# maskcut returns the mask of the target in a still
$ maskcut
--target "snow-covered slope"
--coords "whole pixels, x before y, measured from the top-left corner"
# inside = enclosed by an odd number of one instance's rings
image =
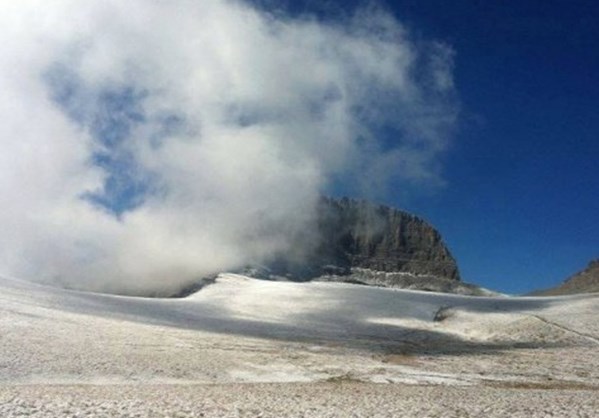
[[[152,299],[85,293],[41,286],[17,280],[0,279],[0,416],[58,417],[63,416],[205,416],[234,417],[409,416],[593,416],[599,407],[599,320],[598,295],[548,298],[485,298],[379,288],[339,283],[295,283],[262,281],[235,275],[221,275],[215,283],[184,299]]]
[[[124,297],[64,290],[11,279],[0,279],[0,380],[8,383],[97,382],[147,381],[154,382],[313,381],[351,375],[353,379],[373,381],[434,382],[471,384],[480,379],[473,367],[456,370],[451,364],[459,354],[497,353],[531,348],[582,347],[576,355],[593,357],[598,363],[599,331],[596,319],[599,312],[598,295],[546,298],[484,298],[318,282],[300,283],[262,281],[225,273],[215,283],[188,297],[180,299],[159,299]],[[406,357],[431,356],[444,360],[426,365],[426,374],[412,364],[403,364]],[[578,382],[599,378],[594,371],[574,379],[572,372],[560,371]],[[496,378],[514,378],[513,370],[502,372],[498,370]]]

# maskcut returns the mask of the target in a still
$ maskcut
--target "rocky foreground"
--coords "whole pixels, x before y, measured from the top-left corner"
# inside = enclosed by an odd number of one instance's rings
[[[335,417],[393,418],[400,417],[511,417],[518,418],[541,417],[595,417],[599,407],[599,398],[597,391],[572,388],[565,389],[525,387],[484,387],[430,386],[366,384],[359,382],[320,383],[230,384],[200,385],[128,385],[118,386],[106,385],[0,386],[0,416],[7,417],[228,417],[266,418],[297,417],[312,418]]]
[[[0,416],[59,416],[350,417],[454,417],[475,416],[496,417],[595,416],[599,406],[599,295],[546,298],[471,297],[322,282],[297,283],[262,281],[234,275],[221,275],[215,283],[184,299],[156,299],[113,296],[55,289],[14,280],[0,279]]]

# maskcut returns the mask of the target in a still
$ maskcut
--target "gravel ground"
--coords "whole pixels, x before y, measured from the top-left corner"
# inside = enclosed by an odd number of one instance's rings
[[[591,390],[566,390],[519,388],[436,386],[417,386],[397,384],[378,384],[340,381],[323,383],[241,384],[202,385],[53,385],[0,386],[0,416],[7,417],[151,417],[389,417],[596,417],[599,410],[599,392]]]
[[[573,417],[599,417],[599,330],[598,325],[599,295],[564,298],[469,298],[440,294],[395,291],[340,284],[294,284],[263,282],[230,276],[182,301],[119,297],[67,291],[0,279],[0,417],[189,417]],[[445,314],[442,320],[433,319],[442,307]]]

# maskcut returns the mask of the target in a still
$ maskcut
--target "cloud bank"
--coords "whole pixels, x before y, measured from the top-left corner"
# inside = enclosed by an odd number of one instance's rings
[[[392,16],[377,8],[358,9],[350,20],[322,22],[308,17],[292,18],[260,11],[241,1],[207,0],[88,0],[27,0],[3,3],[0,19],[0,115],[0,196],[0,274],[85,289],[130,294],[169,294],[205,275],[283,256],[296,236],[309,230],[316,200],[336,183],[351,188],[372,187],[390,176],[406,182],[437,180],[438,155],[445,149],[456,117],[451,50],[443,44],[416,42]]]

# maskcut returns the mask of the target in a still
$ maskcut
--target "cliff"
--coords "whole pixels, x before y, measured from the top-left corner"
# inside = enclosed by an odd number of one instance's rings
[[[388,287],[396,287],[466,294],[479,294],[479,288],[461,282],[457,264],[436,229],[418,217],[399,210],[361,200],[322,198],[319,203],[314,227],[307,231],[305,236],[299,237],[293,249],[265,267],[250,267],[241,272],[256,277],[270,279],[342,281]]]
[[[322,266],[330,265],[348,268],[357,268],[385,272],[404,272],[419,275],[426,275],[453,280],[460,280],[458,268],[456,263],[437,230],[421,219],[405,212],[385,206],[377,205],[362,200],[322,198],[320,205],[318,220],[318,228],[321,240],[312,263],[316,262]]]

